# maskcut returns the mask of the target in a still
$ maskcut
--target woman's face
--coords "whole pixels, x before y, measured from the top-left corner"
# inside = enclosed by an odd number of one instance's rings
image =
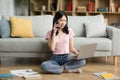
[[[65,26],[67,22],[67,20],[65,16],[62,16],[62,18],[58,19],[58,23],[59,23],[61,29],[63,29]]]

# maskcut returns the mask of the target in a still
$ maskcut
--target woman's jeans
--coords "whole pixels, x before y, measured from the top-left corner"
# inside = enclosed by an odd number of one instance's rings
[[[44,73],[54,73],[58,74],[62,73],[63,69],[62,65],[63,67],[64,65],[65,70],[69,70],[78,68],[82,67],[86,64],[86,60],[84,59],[70,59],[69,54],[62,54],[60,55],[53,55],[50,60],[46,61],[41,64],[41,68]]]

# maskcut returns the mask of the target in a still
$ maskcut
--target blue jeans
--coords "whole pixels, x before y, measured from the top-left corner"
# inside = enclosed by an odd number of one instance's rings
[[[54,73],[58,74],[62,73],[62,69],[63,71],[62,66],[64,66],[65,70],[69,70],[78,68],[82,67],[86,64],[86,60],[84,59],[78,59],[80,60],[76,59],[71,59],[69,58],[69,54],[63,54],[59,55],[53,55],[50,60],[46,61],[41,64],[41,68],[44,73]]]

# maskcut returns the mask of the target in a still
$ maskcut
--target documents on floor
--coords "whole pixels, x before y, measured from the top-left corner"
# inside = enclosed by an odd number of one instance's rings
[[[40,80],[41,79],[41,75],[37,72],[36,72],[31,69],[24,69],[20,70],[10,70],[11,74],[16,75],[14,76],[24,77],[25,79],[26,80]]]
[[[105,80],[116,80],[120,78],[116,76],[111,73],[105,72],[97,72],[92,74],[99,77],[99,78],[103,78]]]

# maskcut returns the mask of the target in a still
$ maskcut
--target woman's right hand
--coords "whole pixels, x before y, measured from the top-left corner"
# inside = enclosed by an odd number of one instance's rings
[[[56,34],[57,30],[56,26],[57,26],[55,23],[53,28],[54,30],[53,34]]]
[[[55,33],[57,32],[59,28],[59,24],[57,23],[55,23],[53,28],[54,30],[53,34],[57,34]]]

